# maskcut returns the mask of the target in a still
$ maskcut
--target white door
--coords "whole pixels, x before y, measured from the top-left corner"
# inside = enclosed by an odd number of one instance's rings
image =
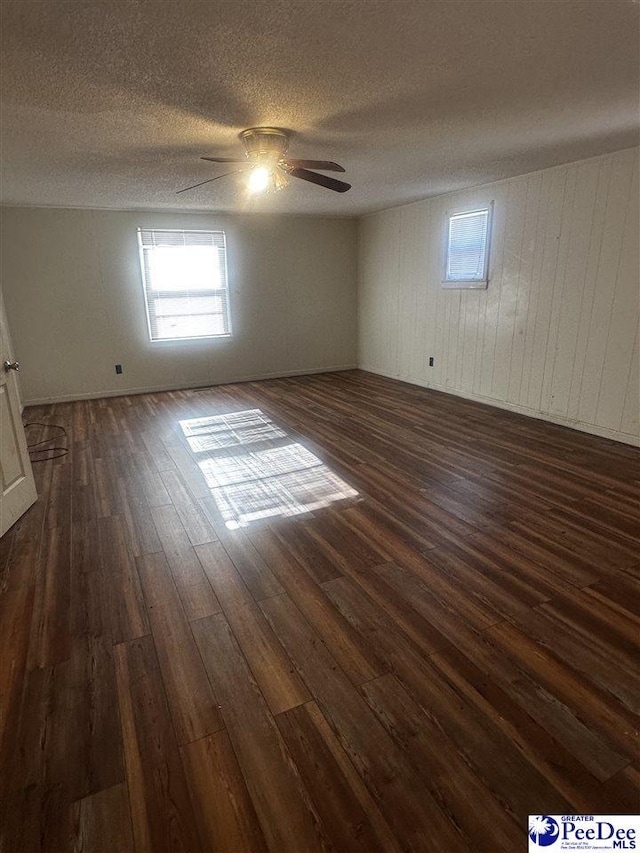
[[[16,376],[17,363],[13,361],[12,357],[4,307],[0,300],[0,471],[1,479],[0,506],[0,536],[4,534],[37,499],[37,495],[22,422]]]

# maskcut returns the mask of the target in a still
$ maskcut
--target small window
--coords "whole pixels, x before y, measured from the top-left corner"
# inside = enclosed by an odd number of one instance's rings
[[[479,209],[448,215],[446,248],[445,271],[443,286],[451,288],[486,287],[488,282],[489,254],[491,233],[492,205]]]
[[[177,341],[230,336],[230,325],[226,259],[225,234],[220,231],[152,230],[139,228],[138,233],[142,274],[147,313],[150,341]]]

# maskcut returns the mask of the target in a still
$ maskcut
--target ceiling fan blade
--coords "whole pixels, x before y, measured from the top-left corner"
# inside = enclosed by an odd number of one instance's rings
[[[346,192],[351,188],[350,184],[338,180],[303,168],[293,168],[289,174],[294,177],[299,178],[324,187],[340,193]]]
[[[225,177],[245,171],[245,169],[241,169],[239,170],[235,170],[198,183],[177,191],[176,194],[180,194]]]
[[[247,158],[232,158],[210,157],[200,157],[200,159],[211,162],[220,163],[245,163]]]
[[[310,160],[306,160],[285,158],[283,162],[287,165],[293,168],[300,168],[317,169],[321,171],[326,171],[345,172],[344,167],[332,161]]]

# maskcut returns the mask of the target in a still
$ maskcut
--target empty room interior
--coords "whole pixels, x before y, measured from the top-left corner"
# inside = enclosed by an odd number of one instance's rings
[[[640,841],[639,681],[640,515],[639,187],[640,3],[632,0],[1,0],[1,15],[0,596],[0,853],[498,853],[635,848]]]

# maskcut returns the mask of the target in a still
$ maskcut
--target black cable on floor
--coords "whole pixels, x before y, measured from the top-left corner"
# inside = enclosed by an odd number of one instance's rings
[[[32,463],[52,460],[60,458],[67,455],[69,451],[69,447],[59,447],[57,446],[40,448],[40,445],[47,444],[64,436],[68,443],[68,435],[65,428],[59,425],[35,422],[25,424],[25,430],[30,427],[41,426],[39,427],[50,428],[60,431],[55,435],[27,445],[30,459]],[[33,454],[40,454],[42,453],[55,454],[38,458],[34,458]]]

